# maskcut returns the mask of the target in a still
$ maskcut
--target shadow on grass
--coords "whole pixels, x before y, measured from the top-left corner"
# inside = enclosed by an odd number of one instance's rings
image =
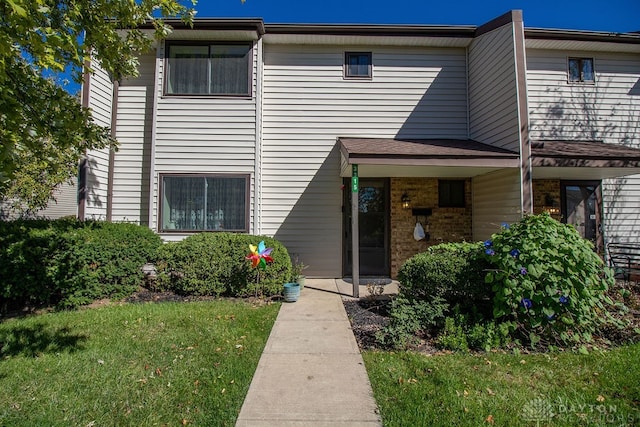
[[[0,362],[7,357],[23,356],[26,357],[36,357],[48,353],[52,354],[64,352],[75,352],[83,349],[88,336],[84,335],[75,334],[67,327],[63,327],[55,329],[48,327],[43,324],[37,324],[30,326],[19,326],[13,327],[0,331]]]

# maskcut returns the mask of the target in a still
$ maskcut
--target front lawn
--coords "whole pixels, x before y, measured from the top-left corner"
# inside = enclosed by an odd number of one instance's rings
[[[234,425],[279,308],[279,304],[256,307],[244,302],[212,301],[187,303],[130,304],[71,312],[60,312],[0,322],[0,425],[24,426],[181,425]]]
[[[450,354],[429,356],[410,352],[365,351],[363,356],[385,427],[396,426],[559,426],[627,426],[640,425],[640,343],[613,349],[603,353],[595,352],[585,355],[570,352],[526,355],[491,353],[474,355]]]

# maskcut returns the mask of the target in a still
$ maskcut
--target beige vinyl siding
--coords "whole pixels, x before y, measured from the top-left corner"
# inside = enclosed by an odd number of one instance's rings
[[[68,216],[77,216],[77,187],[74,180],[74,182],[61,184],[55,191],[54,189],[53,198],[56,200],[51,200],[48,204],[46,208],[38,212],[36,216],[41,216],[53,219]]]
[[[529,49],[527,53],[527,71],[531,132],[531,139],[594,140],[640,148],[640,55],[605,52],[538,50]],[[604,232],[606,241],[639,243],[640,229],[640,176],[636,175],[603,181]],[[595,84],[567,84],[567,61],[569,57],[579,57],[594,58]]]
[[[226,97],[164,96],[163,91],[164,61],[164,47],[160,48],[159,57],[156,63],[159,68],[156,89],[157,102],[155,119],[153,209],[153,221],[152,228],[157,229],[158,213],[158,175],[166,173],[206,173],[251,174],[250,209],[250,217],[253,212],[253,175],[255,171],[256,123],[256,100],[255,95],[257,88],[256,74],[257,68],[257,48],[255,43],[253,50],[252,97]]]
[[[77,191],[75,183],[62,183],[53,193],[53,197],[49,202],[46,208],[36,212],[33,216],[54,219],[69,216],[77,216]],[[0,220],[7,220],[19,217],[16,212],[10,208],[10,202],[0,202]]]
[[[91,150],[87,152],[88,166],[85,218],[102,219],[106,218],[109,148],[98,150]],[[113,94],[113,85],[106,71],[102,69],[96,61],[92,61],[91,66],[94,71],[90,76],[88,105],[92,112],[92,118],[98,124],[105,127],[111,127],[111,118]]]
[[[520,171],[516,169],[505,169],[472,178],[473,222],[473,240],[486,240],[494,233],[498,231],[503,223],[511,224],[520,220],[521,214]]]
[[[153,113],[153,93],[155,70],[155,52],[140,57],[139,77],[122,81],[119,87],[118,96],[116,137],[120,145],[114,157],[114,175],[112,220],[117,221],[124,221],[148,224],[150,154],[151,144],[151,129]]]
[[[516,152],[520,152],[520,130],[518,112],[518,98],[515,63],[514,24],[511,23],[475,38],[468,50],[469,72],[469,91],[470,137],[475,140]]]
[[[466,58],[464,49],[398,48],[354,46],[265,45],[262,144],[262,193],[261,222],[262,232],[280,239],[292,254],[297,255],[309,267],[305,272],[309,275],[321,277],[340,277],[342,273],[342,199],[340,171],[340,156],[336,146],[336,138],[340,136],[419,138],[467,138]],[[372,51],[373,79],[356,80],[343,78],[344,51]]]

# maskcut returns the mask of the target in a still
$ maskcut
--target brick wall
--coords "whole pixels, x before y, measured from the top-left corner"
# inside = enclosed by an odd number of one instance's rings
[[[552,212],[550,216],[559,221],[561,220],[560,204],[561,198],[560,180],[532,180],[533,192],[534,214],[538,214],[543,212],[544,208],[549,207],[551,201],[553,199],[555,208],[557,208],[557,212]],[[546,200],[548,195],[551,200]]]
[[[466,208],[438,208],[438,178],[391,178],[390,182],[391,194],[391,236],[390,240],[391,264],[391,276],[395,278],[400,268],[405,261],[414,255],[424,251],[427,247],[444,242],[471,241],[472,235],[471,183],[470,179],[465,180],[465,198]],[[403,209],[401,205],[401,198],[405,191],[411,200],[411,206],[415,208],[433,208],[432,215],[427,218],[429,225],[425,225],[425,217],[418,218],[425,229],[430,235],[430,240],[424,240],[416,241],[413,237],[413,233],[416,222],[416,218],[412,216],[411,209]]]

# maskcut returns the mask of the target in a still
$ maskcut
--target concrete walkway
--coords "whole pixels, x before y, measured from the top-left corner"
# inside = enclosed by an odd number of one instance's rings
[[[307,279],[307,284],[301,293],[300,299],[294,303],[283,303],[259,363],[236,424],[237,427],[252,426],[382,426],[365,368],[339,293],[338,285],[334,279]]]

